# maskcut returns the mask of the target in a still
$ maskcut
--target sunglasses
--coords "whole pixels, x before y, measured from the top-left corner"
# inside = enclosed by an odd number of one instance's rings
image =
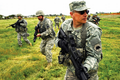
[[[86,12],[88,15],[89,11],[90,10],[86,10],[82,11],[76,11],[82,15]]]

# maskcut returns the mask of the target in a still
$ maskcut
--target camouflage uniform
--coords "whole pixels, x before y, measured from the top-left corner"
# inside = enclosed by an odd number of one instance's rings
[[[61,18],[63,21],[64,23],[65,19],[65,16],[62,16]]]
[[[84,54],[88,55],[86,56],[82,56],[86,59],[83,62],[83,66],[86,67],[90,76],[90,79],[88,80],[98,80],[97,69],[98,71],[98,64],[101,59],[101,54],[102,56],[101,52],[102,54],[101,39],[102,32],[100,28],[101,27],[99,27],[96,25],[90,22],[87,22],[80,27],[78,28],[74,28],[72,23],[73,21],[73,19],[68,19],[70,20],[67,20],[64,22],[63,23],[61,26],[61,27],[67,35],[68,30],[69,31],[71,31],[71,33],[73,36],[75,40],[76,45],[76,49],[79,50],[80,50],[81,53]],[[65,74],[64,80],[80,80],[76,77],[75,73],[75,69],[70,59],[69,60],[69,56],[66,52],[67,55],[66,56],[60,55],[61,57],[65,57],[65,59],[63,65],[67,66],[67,67],[66,76]],[[87,36],[85,46],[85,50],[84,50],[82,46],[81,40],[82,42],[81,34],[83,26],[84,28],[86,25]],[[55,40],[56,47],[57,45],[58,47],[58,42],[60,39],[58,38],[58,34]],[[70,9],[72,8],[74,7],[70,7]],[[85,51],[85,53],[83,52]],[[84,4],[84,1],[83,2]],[[58,33],[59,35],[59,32]]]
[[[59,22],[61,22],[60,18],[58,17],[57,16],[54,20],[55,24],[55,29],[57,24],[58,28],[59,28]]]
[[[89,20],[89,21],[95,24],[99,24],[100,18],[96,15],[98,14],[93,14],[92,18],[91,16]]]
[[[54,45],[54,41],[55,31],[54,33],[52,23],[49,19],[45,18],[44,19],[43,21],[39,21],[38,24],[40,27],[39,31],[40,29],[41,31],[40,32],[42,40],[40,45],[40,49],[41,53],[45,55],[48,62],[52,62],[52,55],[51,51]]]
[[[88,15],[87,19],[89,22],[90,16],[90,15]]]
[[[21,46],[22,45],[21,36],[23,37],[24,41],[28,43],[29,45],[30,43],[30,41],[26,38],[30,35],[27,33],[27,26],[26,28],[27,24],[26,20],[22,19],[23,20],[19,20],[15,23],[19,23],[21,24],[19,25],[16,24],[15,29],[17,33],[18,44]]]

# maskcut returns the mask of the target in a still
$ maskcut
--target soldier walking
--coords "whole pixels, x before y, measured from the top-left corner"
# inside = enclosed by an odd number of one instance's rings
[[[54,20],[55,24],[55,29],[57,24],[58,28],[59,30],[59,22],[61,22],[60,18],[57,16],[56,16]]]
[[[96,15],[98,14],[93,14],[92,18],[91,16],[89,20],[89,21],[97,25],[99,25],[99,21],[102,20]]]
[[[26,28],[27,24],[26,20],[21,17],[23,17],[22,14],[17,14],[18,20],[14,25],[11,26],[14,28],[15,28],[15,30],[17,33],[17,37],[19,46],[22,47],[22,44],[21,37],[23,37],[24,41],[30,45],[31,47],[32,45],[28,39],[26,38],[30,35],[27,33],[27,26]]]
[[[76,45],[75,49],[81,51],[76,53],[83,58],[82,64],[84,68],[83,70],[87,72],[89,74],[90,78],[84,80],[98,80],[97,69],[98,71],[98,64],[102,58],[102,53],[101,38],[102,32],[100,28],[96,25],[90,22],[87,22],[87,15],[89,11],[87,10],[90,9],[86,7],[86,2],[84,1],[74,1],[69,4],[70,10],[70,14],[72,18],[73,19],[66,20],[61,26],[62,30],[66,33],[67,36],[68,34],[72,35],[75,41],[74,41]],[[71,56],[69,56],[69,51],[70,51],[68,47],[68,42],[65,40],[61,39],[57,36],[55,40],[56,46],[60,47],[62,51],[66,54],[61,55],[60,53],[59,57],[60,61],[63,61],[63,65],[67,66],[67,70],[65,75],[64,80],[81,80],[80,78],[85,77],[79,75],[79,79],[78,78],[76,75],[77,72],[73,64],[73,62],[71,62]],[[78,54],[81,52],[82,56]],[[58,35],[60,35],[60,32],[58,32]],[[78,67],[80,67],[79,65]]]
[[[63,14],[61,18],[64,23],[65,20],[65,16]]]
[[[54,45],[54,41],[55,33],[53,29],[53,25],[50,19],[45,18],[44,15],[43,11],[41,10],[40,10],[36,12],[36,16],[38,19],[39,20],[38,25],[37,23],[39,30],[38,28],[38,33],[41,33],[36,35],[38,36],[36,37],[41,37],[42,39],[40,46],[40,50],[42,54],[46,56],[46,59],[48,63],[46,68],[44,69],[48,70],[52,65],[52,55],[51,51]]]

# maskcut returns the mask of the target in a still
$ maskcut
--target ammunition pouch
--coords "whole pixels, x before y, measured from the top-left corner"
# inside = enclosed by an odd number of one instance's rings
[[[27,27],[18,26],[15,28],[16,32],[26,32],[28,30]]]
[[[20,32],[26,32],[28,30],[26,29],[28,28],[24,27],[21,26],[20,28]]]

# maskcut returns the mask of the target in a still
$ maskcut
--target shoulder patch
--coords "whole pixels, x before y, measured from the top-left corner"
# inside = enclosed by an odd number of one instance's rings
[[[98,52],[102,50],[101,47],[101,45],[100,44],[96,44],[94,47],[94,51],[95,50]]]

